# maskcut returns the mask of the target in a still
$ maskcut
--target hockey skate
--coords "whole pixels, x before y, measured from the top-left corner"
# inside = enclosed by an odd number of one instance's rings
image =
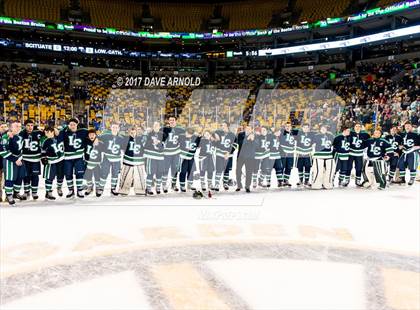
[[[405,185],[406,183],[405,179],[400,177],[401,178],[399,178],[396,180],[391,183],[394,184]]]
[[[29,200],[30,196],[30,192],[24,192],[23,196],[22,194],[21,196],[25,199],[20,199],[23,200]]]
[[[154,195],[153,191],[149,190],[151,189],[146,189],[145,194],[147,196],[153,196]]]
[[[61,197],[63,196],[63,192],[61,188],[58,188],[57,191],[58,196]]]
[[[56,197],[53,196],[51,191],[47,191],[45,197],[46,199],[51,200],[56,200]]]
[[[37,193],[32,193],[32,196],[33,200],[37,200],[39,197]]]
[[[88,186],[85,192],[85,196],[89,196],[93,191],[93,186]]]
[[[284,181],[283,183],[283,187],[291,187],[292,185],[288,182],[290,181]]]
[[[97,189],[96,192],[96,197],[101,197],[103,193],[103,190],[101,189]]]
[[[78,190],[77,193],[77,197],[80,198],[84,198],[85,196],[83,192],[83,190]]]
[[[72,198],[76,195],[75,194],[74,190],[70,190],[68,194],[67,193],[66,198]]]
[[[18,199],[22,201],[28,200],[27,199],[27,198],[25,194],[23,195],[20,194],[16,192],[13,194],[13,198],[16,199]]]
[[[111,195],[116,196],[120,195],[119,194],[117,190],[115,189],[111,189]]]
[[[6,195],[6,200],[9,204],[10,205],[12,206],[15,205],[15,201],[13,197],[13,195]]]

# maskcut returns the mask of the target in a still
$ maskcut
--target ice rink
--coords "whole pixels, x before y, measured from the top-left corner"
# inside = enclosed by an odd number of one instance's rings
[[[76,199],[71,201],[60,199],[56,202],[24,202],[13,208],[3,204],[0,209],[1,221],[1,309],[269,309],[347,309],[351,310],[374,309],[420,309],[420,210],[419,205],[420,185],[418,181],[414,186],[394,186],[385,191],[352,188],[323,191],[292,189],[260,189],[250,194],[221,191],[209,199],[193,200],[191,193],[179,194],[174,193],[151,197],[112,197]]]

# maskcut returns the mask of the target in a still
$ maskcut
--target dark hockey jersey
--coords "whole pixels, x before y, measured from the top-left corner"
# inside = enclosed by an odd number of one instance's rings
[[[230,158],[231,156],[232,158],[233,151],[236,149],[237,145],[235,142],[235,134],[231,132],[230,131],[226,132],[222,130],[216,130],[214,135],[218,135],[220,140],[219,141],[215,141],[214,144],[216,148],[216,156],[223,157],[224,157],[226,153],[228,153]]]
[[[296,148],[297,154],[304,156],[308,156],[312,153],[313,149],[313,141],[314,135],[312,132],[304,133],[303,131],[299,131],[296,137]]]
[[[200,143],[200,137],[193,135],[189,138],[185,136],[187,135],[182,135],[180,138],[180,152],[181,150],[180,156],[182,159],[186,159],[189,160],[193,158],[198,146]]]
[[[60,145],[57,140],[56,138],[46,138],[42,143],[41,149],[42,157],[46,157],[48,164],[54,164],[59,162],[63,160],[64,153],[64,149],[62,143],[60,147]]]
[[[280,149],[280,141],[279,137],[272,133],[267,134],[267,138],[270,143],[269,148],[270,146],[270,153],[269,158],[272,159],[279,159],[281,158]]]
[[[164,145],[162,141],[163,137],[163,133],[162,130],[158,131],[159,132],[152,131],[148,133],[146,141],[144,148],[144,157],[146,158],[158,160],[164,160]],[[158,141],[155,144],[154,141]]]
[[[293,156],[294,150],[295,152],[296,140],[297,130],[291,130],[290,132],[285,130],[282,130],[282,131],[279,138],[280,140],[280,144],[281,156],[284,157],[288,157]]]
[[[386,155],[391,156],[392,156],[393,152],[391,145],[384,139],[380,138],[369,138],[363,142],[363,148],[366,148],[366,154],[369,160],[378,160],[383,159]]]
[[[403,144],[403,140],[401,136],[397,134],[398,135],[392,135],[390,134],[385,137],[385,140],[391,145],[393,152],[399,154],[397,155],[401,155],[400,145],[401,147]]]
[[[256,135],[255,138],[255,159],[262,159],[266,158],[270,156],[270,140],[268,136],[266,135]]]
[[[62,150],[61,156],[61,160],[64,160],[65,156],[64,145],[64,136],[59,133],[58,136],[55,137],[57,142],[58,147],[61,151]]]
[[[85,152],[85,159],[87,166],[88,169],[92,169],[99,165],[102,161],[104,146],[104,145],[101,141],[97,140],[98,141],[96,145],[94,145],[94,142],[90,140],[87,140]]]
[[[84,128],[79,129],[74,132],[67,128],[61,130],[57,139],[59,142],[63,141],[64,145],[64,158],[67,160],[83,158],[87,140],[88,130]]]
[[[333,142],[333,153],[335,157],[343,160],[347,160],[349,158],[350,144],[351,138],[349,134],[349,136],[345,136],[341,134],[337,136],[336,136]]]
[[[123,162],[126,165],[131,166],[135,166],[139,165],[144,164],[144,137],[142,136],[138,136],[134,137],[130,136],[128,140],[127,146],[124,153]]]
[[[175,127],[164,127],[163,130],[164,154],[167,155],[172,155],[179,154],[180,152],[180,137],[185,134],[185,129],[181,127],[177,126]]]
[[[117,162],[121,161],[121,155],[124,149],[126,148],[127,144],[127,138],[123,136],[118,134],[114,136],[113,134],[108,132],[99,136],[99,140],[103,143],[103,154],[104,158],[105,158],[111,162]]]
[[[3,158],[9,161],[15,162],[18,160],[22,160],[23,158],[23,140],[21,136],[19,135],[15,135],[12,137],[10,139],[6,133],[5,135],[3,135],[1,147],[0,154]]]
[[[350,147],[349,154],[353,156],[363,156],[363,142],[370,138],[370,136],[367,132],[363,131],[356,133],[355,131],[351,131],[350,134]]]
[[[19,135],[22,137],[24,142],[23,147],[23,160],[30,162],[39,162],[41,158],[41,141],[43,134],[42,132],[38,130],[34,130],[30,133],[25,129],[21,131]]]
[[[215,152],[215,148],[212,141],[208,139],[203,138],[200,140],[199,147],[200,147],[199,156],[200,159],[206,158],[214,156]]]
[[[411,153],[419,149],[420,143],[420,135],[414,132],[405,132],[401,134],[401,136],[403,143],[403,152],[404,154]]]
[[[332,134],[328,133],[322,134],[323,133],[319,133],[314,135],[313,142],[315,146],[314,155],[312,155],[316,158],[327,159],[331,159],[333,156],[333,145],[334,137]]]

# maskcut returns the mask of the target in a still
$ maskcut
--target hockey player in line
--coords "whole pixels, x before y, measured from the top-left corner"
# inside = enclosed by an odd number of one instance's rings
[[[101,195],[100,191],[100,181],[101,173],[100,166],[102,159],[102,155],[104,147],[103,143],[99,141],[95,129],[90,129],[88,132],[88,141],[87,139],[85,154],[86,168],[84,176],[84,180],[86,181],[86,189],[85,194],[86,196],[90,195],[93,191],[95,186],[97,198]]]
[[[346,187],[349,185],[350,176],[348,173],[349,165],[348,167],[349,159],[350,144],[351,140],[350,133],[350,129],[344,126],[340,135],[336,136],[333,142],[334,157],[336,162],[336,170],[335,174],[339,173],[339,186]]]
[[[271,175],[271,167],[270,166],[271,162],[269,158],[270,156],[270,140],[267,135],[268,133],[267,128],[261,127],[259,135],[255,137],[255,142],[256,146],[255,151],[255,159],[256,163],[260,169],[260,174],[258,184],[261,187],[267,187],[270,181]]]
[[[19,194],[22,182],[26,174],[25,167],[23,161],[23,139],[19,134],[21,130],[21,123],[17,121],[13,121],[10,125],[10,131],[3,135],[2,142],[0,148],[0,154],[3,159],[3,163],[5,178],[5,185],[6,199],[10,205],[15,205],[15,199],[24,200],[24,198]]]
[[[180,136],[180,157],[182,161],[181,166],[179,177],[181,192],[186,192],[186,183],[189,190],[195,191],[196,190],[193,185],[194,158],[195,153],[200,142],[200,137],[193,132],[195,131],[191,128],[188,128],[184,135]]]
[[[229,177],[224,174],[229,157],[233,156],[232,150],[235,150],[237,146],[235,142],[235,134],[229,130],[230,125],[226,122],[223,122],[221,129],[215,131],[214,136],[216,151],[216,166],[215,187],[212,189],[215,191],[219,191],[221,181],[223,176],[223,186],[225,190],[229,190],[228,180],[229,182]]]
[[[280,181],[283,187],[290,187],[291,185],[289,181],[291,172],[294,165],[294,156],[296,144],[296,140],[297,130],[293,129],[291,123],[287,123],[281,133],[280,138],[280,144],[282,167],[282,176]]]
[[[121,156],[123,151],[127,145],[127,140],[125,136],[120,135],[120,125],[117,123],[112,123],[110,132],[108,131],[99,136],[98,138],[103,144],[103,157],[101,165],[101,175],[100,179],[99,188],[97,192],[98,195],[102,195],[108,176],[111,170],[111,194],[117,197],[118,193],[117,188],[118,178],[120,173],[121,167]]]
[[[382,134],[381,130],[377,129],[373,132],[373,137],[363,141],[362,149],[366,149],[367,160],[365,162],[364,170],[364,174],[365,182],[363,183],[363,187],[368,188],[372,188],[379,184],[379,189],[385,189],[387,184],[387,176],[386,165],[385,161],[388,161],[393,154],[393,150],[391,146],[385,139],[381,138]]]
[[[162,179],[163,185],[163,189],[164,193],[168,193],[168,174],[171,181],[171,186],[172,190],[177,191],[179,190],[176,185],[177,178],[180,167],[180,147],[179,149],[180,136],[185,134],[185,130],[177,125],[177,119],[174,115],[168,118],[169,126],[164,127],[163,131],[164,153],[164,167]]]
[[[298,133],[296,139],[297,166],[299,175],[299,181],[297,185],[298,187],[300,186],[311,187],[310,180],[310,174],[312,163],[311,156],[313,148],[313,135],[310,131],[309,124],[304,124],[301,129]]]
[[[3,193],[4,183],[3,164],[3,158],[0,152],[0,202],[4,201],[3,200]],[[0,123],[0,145],[2,142],[2,137],[8,130],[8,124],[4,122]],[[1,145],[0,148],[1,150]]]
[[[209,130],[205,130],[199,144],[199,155],[198,159],[199,164],[201,188],[204,193],[207,189],[211,189],[214,187],[213,183],[213,179],[215,168],[214,158],[215,154],[215,148],[213,144],[213,138]]]
[[[398,166],[399,159],[401,155],[402,151],[400,147],[403,143],[402,137],[398,134],[398,130],[397,126],[393,126],[390,131],[390,134],[385,137],[387,141],[391,146],[393,150],[393,156],[390,157],[389,162],[389,172],[388,179],[390,183],[394,182],[395,173]]]
[[[120,177],[120,184],[119,193],[123,195],[128,195],[131,187],[133,187],[136,195],[145,195],[146,183],[146,176],[144,164],[144,149],[145,137],[142,128],[132,127],[129,132],[128,142],[124,153],[123,162],[123,166]]]
[[[53,182],[57,175],[57,171],[58,163],[64,160],[63,156],[64,154],[64,150],[61,144],[61,148],[55,136],[55,129],[51,127],[45,127],[44,131],[46,138],[42,144],[42,158],[41,160],[44,166],[43,175],[45,182],[45,187],[46,191],[45,198],[49,200],[56,200],[52,193]]]
[[[412,125],[409,121],[404,124],[404,132],[400,134],[403,141],[402,146],[399,147],[402,149],[402,155],[399,160],[398,164],[400,173],[400,179],[396,183],[402,184],[406,183],[405,177],[407,168],[410,172],[410,177],[408,185],[413,185],[415,181],[416,176],[416,172],[419,159],[420,142],[420,138],[419,134],[413,131]]]
[[[254,161],[255,161],[254,165],[254,169],[252,175],[252,185],[253,189],[256,189],[258,187],[261,162],[259,159],[255,159],[255,153],[257,149],[257,144],[254,153]],[[254,143],[260,139],[261,132],[261,128],[259,127],[255,127],[257,128],[253,128],[254,138]]]
[[[333,146],[334,136],[327,131],[327,127],[325,125],[321,125],[319,133],[315,135],[313,140],[314,146],[313,162],[312,171],[312,189],[333,189],[333,184],[335,172],[335,161],[333,157]]]
[[[76,178],[77,197],[84,198],[83,188],[84,190],[83,178],[85,169],[84,154],[88,132],[88,130],[84,128],[78,128],[79,122],[77,119],[73,118],[69,120],[68,127],[62,129],[59,133],[57,140],[64,142],[64,172],[69,192],[66,196],[66,198],[72,198],[75,196],[74,179],[74,175]]]
[[[59,197],[62,197],[63,195],[62,187],[63,185],[65,173],[64,172],[64,163],[65,155],[64,148],[65,150],[64,143],[64,136],[60,134],[60,130],[57,129],[59,128],[55,128],[55,136],[57,140],[57,144],[59,149],[63,151],[61,152],[60,153],[60,158],[61,160],[56,163],[56,169],[57,189],[57,193]]]
[[[271,187],[271,170],[274,169],[276,174],[277,186],[280,187],[282,186],[281,178],[282,174],[282,165],[280,153],[280,143],[279,139],[280,135],[280,130],[276,130],[275,128],[272,128],[270,133],[268,135],[268,139],[270,142],[270,153],[269,158],[270,162],[269,166],[271,167],[269,173],[268,171],[269,179],[268,187]]]
[[[363,164],[363,142],[370,138],[370,135],[366,132],[362,130],[362,126],[360,123],[356,123],[353,130],[350,131],[350,146],[348,163],[347,174],[347,178],[349,182],[351,173],[354,163],[356,178],[356,186],[361,187],[363,182],[361,178],[362,174]]]
[[[146,195],[153,195],[152,186],[155,178],[156,194],[161,194],[162,178],[163,172],[165,169],[164,165],[164,161],[165,157],[163,153],[164,149],[163,138],[163,132],[161,129],[159,122],[155,122],[153,125],[152,131],[148,133],[146,139],[144,149],[144,156],[146,163]]]
[[[39,176],[41,172],[41,139],[43,136],[42,132],[34,129],[34,120],[29,119],[24,122],[25,128],[21,131],[20,135],[23,139],[23,159],[26,170],[26,175],[24,179],[24,195],[21,197],[25,200],[29,198],[32,191],[32,197],[34,200],[38,199],[38,194]]]

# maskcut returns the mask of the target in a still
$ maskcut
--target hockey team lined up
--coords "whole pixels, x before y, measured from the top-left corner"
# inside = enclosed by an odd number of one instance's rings
[[[68,191],[66,198],[82,198],[95,192],[97,197],[102,196],[109,175],[111,175],[111,195],[127,195],[132,187],[137,195],[150,195],[177,191],[198,190],[194,186],[194,180],[199,177],[201,191],[218,191],[222,187],[227,190],[236,183],[236,191],[250,192],[251,188],[272,186],[272,170],[275,170],[277,187],[291,187],[289,180],[293,166],[298,168],[299,180],[297,185],[315,189],[332,189],[337,175],[339,187],[347,187],[354,167],[357,186],[386,188],[388,183],[406,183],[406,170],[410,170],[408,184],[412,185],[415,181],[420,145],[419,135],[410,123],[393,127],[387,135],[376,129],[370,134],[362,130],[361,124],[355,124],[353,128],[341,128],[341,133],[336,136],[329,132],[327,127],[322,125],[317,132],[312,132],[307,123],[297,129],[288,124],[281,129],[245,126],[235,133],[230,130],[229,124],[223,123],[220,129],[213,132],[205,129],[200,132],[192,128],[183,128],[177,125],[176,117],[169,117],[166,126],[162,127],[158,121],[150,128],[132,127],[125,135],[121,134],[118,123],[112,123],[110,130],[98,135],[95,130],[80,128],[78,119],[70,119],[64,128],[45,127],[42,131],[35,128],[32,120],[26,120],[23,130],[19,121],[1,125],[2,140],[0,145],[5,195],[9,204],[14,205],[16,200],[38,199],[38,188],[41,171],[45,184],[47,199],[54,200],[53,187],[55,180],[57,196],[63,196],[63,184],[65,179]],[[231,179],[231,168],[236,166],[236,182]],[[400,174],[396,178],[397,168]]]

